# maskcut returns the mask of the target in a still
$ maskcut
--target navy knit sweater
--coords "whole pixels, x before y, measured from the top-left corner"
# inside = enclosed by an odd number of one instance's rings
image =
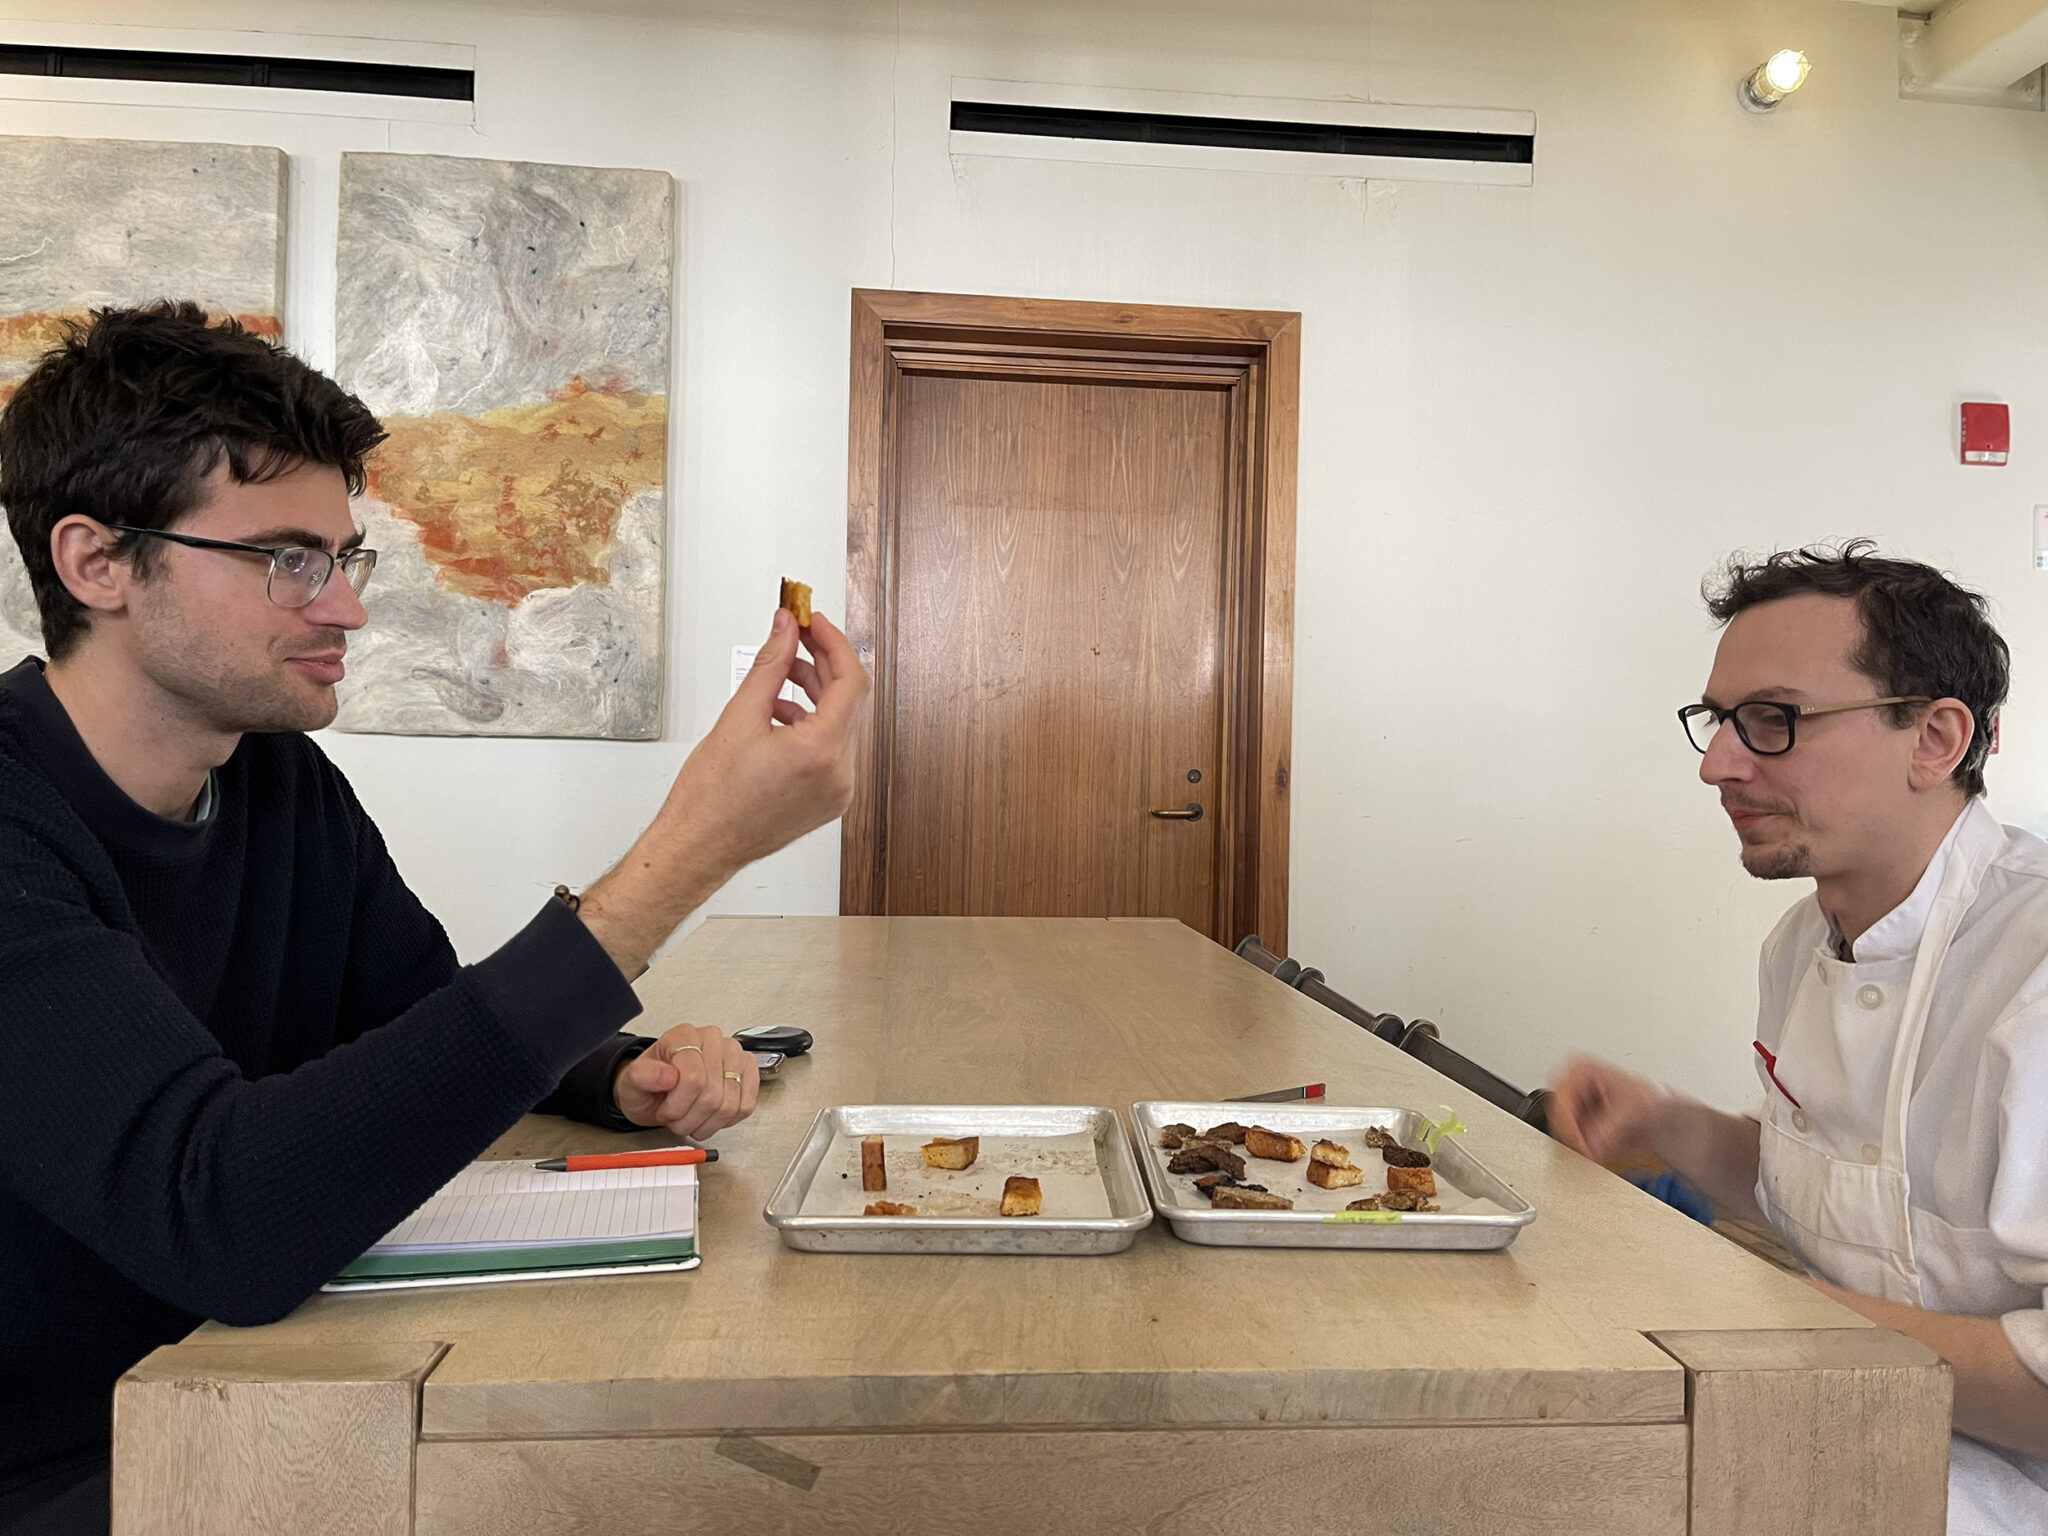
[[[124,1369],[207,1318],[248,1325],[280,1318],[408,1213],[560,1083],[547,1108],[606,1120],[612,1066],[640,1042],[614,1033],[640,1006],[611,960],[565,904],[550,900],[523,932],[478,965],[459,967],[443,930],[402,882],[377,831],[337,768],[302,734],[248,735],[214,777],[213,810],[202,824],[170,822],[137,806],[99,769],[33,660],[0,675],[0,1489],[0,1496],[108,1443],[112,1385]]]

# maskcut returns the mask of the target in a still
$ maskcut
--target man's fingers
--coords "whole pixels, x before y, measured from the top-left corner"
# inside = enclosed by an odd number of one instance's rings
[[[670,1117],[669,1108],[690,1102],[701,1092],[707,1077],[704,1051],[692,1039],[682,1038],[666,1046],[669,1062],[678,1075],[667,1096],[661,1117],[665,1123]],[[694,1035],[696,1031],[686,1025],[679,1035]]]
[[[791,663],[789,677],[815,704],[824,692],[825,683],[818,668],[801,656],[797,656]]]
[[[808,718],[810,712],[794,701],[778,698],[771,707],[771,715],[774,720],[783,725],[794,725]]]
[[[841,733],[867,694],[869,681],[848,638],[824,616],[814,613],[810,632],[813,653],[822,674],[828,666],[831,675],[813,717],[819,724]]]
[[[835,674],[830,656],[823,649],[813,638],[811,627],[806,627],[800,631],[800,638],[804,651],[808,653],[808,659],[813,663],[822,682],[829,684]]]
[[[678,1075],[675,1067],[652,1051],[645,1051],[626,1066],[623,1076],[632,1087],[657,1100],[677,1085]]]
[[[797,632],[793,616],[779,608],[772,623],[770,635],[758,650],[753,664],[734,693],[735,700],[745,698],[750,712],[765,712],[770,703],[779,695],[790,674],[790,665],[796,654]]]
[[[741,1070],[743,1074],[740,1097],[739,1118],[744,1119],[751,1115],[757,1103],[760,1080],[760,1065],[753,1051],[745,1050],[742,1054]]]

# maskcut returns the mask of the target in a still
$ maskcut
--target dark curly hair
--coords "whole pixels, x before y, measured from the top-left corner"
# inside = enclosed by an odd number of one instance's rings
[[[1745,609],[1776,599],[1810,593],[1849,598],[1855,601],[1864,637],[1849,659],[1886,695],[1957,699],[1969,709],[1975,726],[1971,741],[1951,778],[1970,797],[1985,793],[1984,769],[1997,714],[2008,696],[2010,650],[1988,619],[1988,601],[1927,564],[1878,556],[1872,539],[1855,539],[1835,548],[1816,546],[1777,552],[1757,561],[1736,556],[1701,585],[1710,616],[1723,626]],[[1894,705],[1886,711],[1893,725],[1902,728],[1912,722],[1914,705]]]
[[[60,344],[45,353],[0,414],[0,499],[33,585],[49,657],[56,660],[74,648],[89,628],[89,612],[64,586],[52,562],[51,532],[60,519],[75,514],[138,528],[166,528],[204,503],[204,481],[224,462],[236,483],[261,483],[308,463],[339,468],[352,495],[363,489],[363,460],[386,433],[363,403],[291,354],[228,319],[214,324],[196,303],[165,301],[139,307],[92,310],[87,322],[66,324]],[[152,541],[125,534],[113,550],[146,576]]]

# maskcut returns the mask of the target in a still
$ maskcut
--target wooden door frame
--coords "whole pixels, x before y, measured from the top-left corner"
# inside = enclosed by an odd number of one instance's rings
[[[859,789],[842,823],[841,914],[885,913],[888,742],[879,733],[894,727],[894,450],[898,387],[905,372],[1013,379],[1058,379],[1225,388],[1232,393],[1232,492],[1223,536],[1226,553],[1218,846],[1216,939],[1226,944],[1255,931],[1275,953],[1286,953],[1291,763],[1292,622],[1300,316],[1296,313],[1138,305],[857,289],[852,294],[846,630],[874,680],[871,705],[854,730]]]

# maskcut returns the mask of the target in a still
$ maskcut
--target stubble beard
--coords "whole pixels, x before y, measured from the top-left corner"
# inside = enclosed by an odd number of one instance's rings
[[[295,686],[286,657],[266,647],[263,664],[256,668],[232,654],[222,643],[219,632],[191,623],[184,614],[168,606],[160,610],[141,666],[155,687],[174,700],[191,721],[219,734],[269,733],[319,730],[332,722],[339,708],[332,689]],[[346,635],[337,629],[302,647],[301,651],[343,647]]]
[[[1812,874],[1812,851],[1802,843],[1774,847],[1742,847],[1740,856],[1745,870],[1753,877],[1762,880],[1776,880],[1806,878]]]

